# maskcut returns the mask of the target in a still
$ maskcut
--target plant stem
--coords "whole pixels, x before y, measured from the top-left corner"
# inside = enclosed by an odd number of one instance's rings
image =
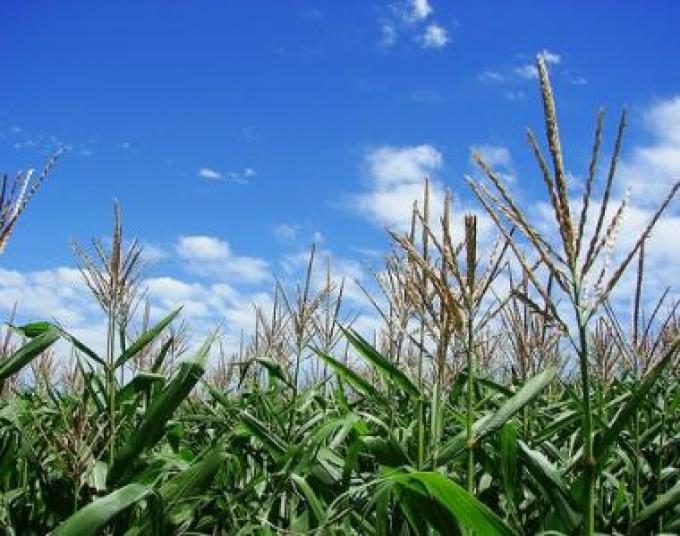
[[[109,421],[110,427],[109,450],[109,463],[113,464],[115,453],[116,423],[115,407],[116,399],[116,386],[114,360],[115,346],[115,309],[112,304],[109,310],[108,315],[107,346],[107,386],[109,398]]]
[[[595,462],[593,448],[593,428],[591,411],[590,388],[588,364],[587,320],[580,303],[580,292],[576,289],[574,300],[578,324],[579,338],[579,358],[582,387],[583,419],[582,429],[583,443],[583,467],[586,486],[583,510],[584,524],[584,535],[593,536],[595,529],[594,511],[595,497]]]
[[[475,398],[474,393],[475,374],[474,371],[474,351],[473,347],[474,339],[473,318],[470,311],[467,316],[467,343],[466,352],[468,377],[467,394],[467,413],[466,436],[468,448],[467,488],[472,495],[474,491],[475,475],[474,471],[475,467],[474,448],[472,443],[473,439],[473,431],[472,429]]]

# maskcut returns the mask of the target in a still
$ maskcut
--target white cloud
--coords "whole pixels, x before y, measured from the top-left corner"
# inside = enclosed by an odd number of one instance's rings
[[[371,178],[381,187],[387,187],[404,183],[420,183],[430,172],[441,167],[442,163],[442,154],[431,145],[422,144],[415,146],[398,147],[392,146],[383,146],[369,152],[366,156],[366,163]]]
[[[103,352],[106,338],[106,325],[103,312],[82,281],[80,273],[75,267],[58,267],[38,271],[22,272],[0,268],[0,313],[6,319],[17,304],[17,323],[41,320],[55,320],[96,351]],[[190,338],[190,346],[198,343],[208,330],[222,322],[224,330],[234,338],[242,329],[248,334],[253,332],[252,303],[268,304],[272,301],[266,292],[247,292],[215,279],[204,282],[187,281],[168,276],[146,278],[141,284],[150,300],[152,322],[158,320],[179,306],[183,306],[182,316],[186,319],[195,337]],[[56,348],[66,356],[70,355],[70,350],[65,346]],[[203,251],[211,258],[215,256],[216,251],[207,248]]]
[[[680,95],[668,99],[659,101],[648,107],[644,114],[645,127],[652,136],[651,143],[634,147],[632,151],[624,157],[619,167],[619,185],[623,188],[631,187],[633,202],[645,206],[655,203],[667,193],[673,183],[680,179]]]
[[[431,24],[426,28],[422,38],[422,43],[424,48],[441,48],[450,43],[450,38],[446,29],[438,24]]]
[[[395,230],[404,231],[409,227],[413,204],[416,200],[422,206],[425,179],[442,167],[442,153],[428,143],[414,146],[384,146],[371,150],[366,154],[364,162],[369,187],[365,192],[352,196],[348,199],[349,205],[352,209],[377,225]],[[440,214],[444,196],[444,186],[435,178],[430,181],[433,220]]]
[[[168,257],[168,253],[161,246],[143,241],[142,246],[142,258],[145,262],[149,263],[154,264]]]
[[[201,276],[214,278],[224,281],[231,281],[249,283],[257,283],[262,282],[270,278],[267,261],[259,258],[234,255],[228,242],[214,237],[206,236],[182,236],[177,241],[175,249],[189,271]]]
[[[477,77],[479,81],[485,84],[508,85],[515,85],[524,83],[529,80],[534,80],[538,78],[538,68],[532,63],[527,63],[513,67],[499,70],[486,70],[481,72]],[[562,58],[560,54],[545,49],[538,54],[542,55],[548,65],[558,65],[562,62]],[[524,92],[518,90],[516,91],[506,91],[505,96],[510,100],[518,100],[524,97]],[[573,84],[578,85],[586,83],[585,77],[576,77],[571,80]]]
[[[446,29],[436,22],[426,23],[427,19],[435,12],[428,0],[397,0],[387,4],[385,12],[380,19],[381,38],[380,45],[384,47],[391,47],[396,44],[400,36],[404,34],[413,38],[424,48],[442,48],[450,42],[450,38]]]
[[[81,280],[80,272],[76,268],[59,267],[54,269],[21,273],[21,272],[4,269],[0,269],[0,309],[10,311],[16,303],[21,314],[34,318],[55,318],[69,323],[80,324],[95,318],[101,314],[98,306],[94,301],[88,302],[89,291]]]
[[[205,179],[212,180],[220,180],[222,177],[221,173],[213,169],[205,167],[201,167],[198,172],[198,176]]]
[[[521,78],[529,80],[538,78],[538,70],[536,66],[531,64],[527,64],[513,69],[514,74]]]
[[[410,14],[411,18],[415,20],[424,20],[432,13],[433,9],[429,4],[429,0],[410,0],[410,5],[411,9]]]
[[[220,172],[211,168],[205,167],[201,167],[197,173],[199,177],[209,180],[220,181],[226,177],[230,181],[239,184],[248,184],[251,179],[256,176],[256,172],[253,168],[247,167],[240,171],[235,171],[227,172],[225,176]]]

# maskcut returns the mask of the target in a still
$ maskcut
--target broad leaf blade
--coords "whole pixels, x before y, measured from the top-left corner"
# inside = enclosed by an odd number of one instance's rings
[[[54,536],[87,536],[96,535],[99,531],[111,518],[145,497],[152,491],[150,486],[139,484],[130,484],[104,497],[98,499],[79,510],[60,525],[54,532]]]

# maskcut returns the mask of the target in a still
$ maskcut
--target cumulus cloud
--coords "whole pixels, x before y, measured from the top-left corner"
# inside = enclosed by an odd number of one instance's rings
[[[430,214],[432,222],[439,222],[443,214],[446,186],[438,175],[443,164],[443,155],[439,150],[428,144],[411,146],[387,146],[379,147],[367,152],[363,161],[367,182],[365,191],[348,197],[348,207],[364,218],[381,227],[402,232],[406,232],[410,227],[413,204],[417,202],[422,209],[425,177],[430,177]],[[462,211],[478,214],[479,236],[491,241],[494,239],[492,223],[488,217],[470,203],[468,198],[461,198],[459,194],[453,198],[453,213],[459,215]],[[488,146],[489,151],[496,149],[498,159],[502,154],[501,148]],[[454,226],[454,239],[459,240],[459,226]]]
[[[442,153],[429,144],[420,144],[422,145],[400,147],[390,146],[379,147],[367,153],[366,162],[370,176],[381,186],[389,186],[406,182],[414,182],[421,183],[423,178],[433,171],[441,167],[442,163]]]
[[[50,270],[32,271],[23,273],[15,270],[0,269],[0,308],[6,312],[11,311],[16,304],[21,314],[33,318],[56,318],[64,322],[72,324],[81,324],[101,314],[99,307],[94,301],[89,300],[89,292],[82,280],[80,272],[76,268],[64,267],[58,267]]]
[[[619,167],[619,183],[622,188],[631,187],[634,202],[647,207],[666,194],[673,183],[680,179],[680,96],[675,96],[665,100],[661,100],[648,107],[644,113],[644,126],[651,136],[651,141],[646,144],[634,147],[629,154],[625,156]]]
[[[187,269],[191,272],[206,277],[210,277],[225,281],[230,281],[246,283],[257,283],[262,282],[270,278],[268,263],[263,259],[245,256],[238,256],[233,253],[228,242],[215,237],[197,235],[193,236],[183,236],[178,239],[174,248]]]
[[[364,165],[367,172],[368,190],[351,198],[351,202],[356,211],[379,225],[395,229],[404,230],[408,227],[413,201],[422,199],[424,179],[442,166],[442,154],[431,145],[423,144],[422,145],[401,147],[385,146],[369,151],[366,155]],[[433,181],[433,194],[440,196],[441,187]]]

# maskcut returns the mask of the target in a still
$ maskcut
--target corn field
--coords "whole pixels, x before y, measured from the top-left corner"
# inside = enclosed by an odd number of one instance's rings
[[[332,262],[324,264],[325,285],[313,285],[311,272],[320,261],[312,248],[306,275],[293,289],[277,283],[271,308],[255,308],[256,328],[233,355],[223,349],[217,329],[190,355],[181,308],[152,325],[143,288],[142,246],[125,240],[117,206],[111,244],[96,239],[91,247],[72,246],[84,281],[107,318],[106,347],[92,349],[54,320],[18,325],[10,317],[0,341],[0,530],[7,535],[328,534],[346,535],[680,534],[680,325],[672,295],[645,296],[645,243],[680,186],[676,183],[631,248],[613,263],[610,256],[626,209],[626,199],[614,207],[612,195],[627,117],[623,112],[608,160],[603,162],[604,113],[598,113],[584,188],[574,191],[566,174],[554,97],[544,59],[537,60],[545,124],[545,148],[531,129],[526,136],[552,212],[553,228],[546,230],[531,220],[501,176],[479,154],[473,155],[480,175],[466,179],[479,204],[479,214],[452,215],[450,193],[438,208],[426,182],[422,198],[413,207],[409,232],[390,232],[391,253],[365,293],[382,325],[373,333],[359,333],[343,307],[345,283],[334,277]],[[0,245],[4,247],[27,203],[53,168],[54,158],[39,177],[5,178],[0,208]],[[610,299],[617,290],[633,297],[630,313],[614,307]],[[493,238],[478,236],[480,215],[494,222]],[[633,288],[623,288],[624,273],[635,274]],[[59,359],[56,347],[67,348],[67,359]]]

